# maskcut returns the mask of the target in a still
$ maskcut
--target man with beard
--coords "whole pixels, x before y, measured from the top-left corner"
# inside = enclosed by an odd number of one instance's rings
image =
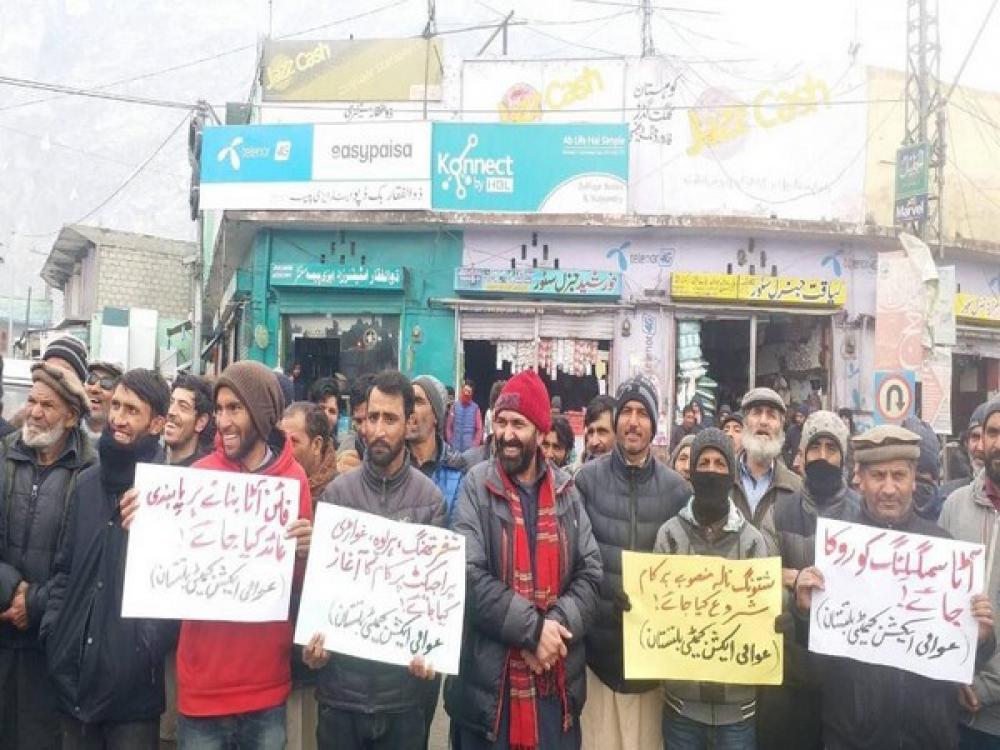
[[[180,748],[283,747],[285,743],[285,702],[291,690],[290,660],[293,629],[290,618],[284,621],[255,623],[203,621],[182,621],[177,653],[178,710],[178,743]],[[290,442],[275,428],[285,403],[275,374],[259,362],[242,360],[227,367],[214,385],[215,424],[218,435],[215,451],[193,465],[197,468],[289,478],[299,481],[299,517],[288,526],[287,537],[296,539],[295,583],[300,583],[311,536],[312,501],[305,474],[294,458]],[[128,527],[138,508],[138,492],[131,490],[122,499],[122,525]]]
[[[614,414],[616,403],[614,398],[606,395],[598,395],[591,400],[586,409],[584,419],[584,451],[580,458],[581,465],[595,458],[610,453],[615,444]]]
[[[340,389],[338,379],[331,377],[325,377],[316,381],[310,390],[310,400],[322,408],[329,424],[328,433],[335,445],[337,441],[337,431],[340,412]]]
[[[742,399],[741,410],[745,418],[746,426],[742,437],[743,453],[738,461],[738,470],[735,484],[734,501],[740,511],[755,527],[760,528],[764,516],[772,505],[781,497],[791,496],[801,489],[801,480],[779,460],[785,439],[783,428],[786,408],[780,396],[770,388],[758,387],[749,391]]]
[[[435,679],[434,667],[416,656],[407,668],[339,654],[332,657],[325,649],[322,633],[314,635],[302,654],[304,663],[319,672],[316,696],[320,709],[316,743],[323,750],[421,750],[425,743],[427,688],[426,681]],[[440,490],[411,463],[406,447],[407,424],[415,406],[412,384],[398,371],[384,371],[376,376],[368,396],[365,432],[368,444],[364,461],[360,469],[337,477],[319,500],[397,521],[445,527],[446,507]]]
[[[805,480],[800,490],[780,498],[764,517],[762,530],[780,552],[782,559],[784,587],[793,593],[795,580],[800,570],[813,566],[816,524],[819,517],[840,520],[856,518],[860,499],[847,485],[844,468],[849,438],[848,428],[836,413],[821,410],[811,414],[804,423],[798,449],[803,456]],[[822,747],[820,682],[807,649],[790,637],[785,642],[785,664],[784,681],[781,687],[760,688],[762,712],[758,720],[758,741],[761,749],[818,750]]]
[[[941,486],[941,497],[947,499],[952,492],[971,483],[975,477],[983,468],[985,459],[983,448],[983,417],[989,402],[985,402],[977,407],[971,415],[967,430],[962,434],[962,443],[967,463],[965,467],[968,471],[958,474],[952,474],[955,478]]]
[[[452,719],[452,746],[467,750],[577,750],[580,746],[579,715],[586,697],[584,639],[594,615],[602,564],[589,521],[569,474],[548,464],[541,455],[540,442],[552,425],[548,390],[535,372],[527,369],[507,381],[493,408],[497,456],[472,468],[462,484],[453,527],[466,538],[467,600],[460,673],[445,686],[445,706]]]
[[[955,692],[963,692],[959,685],[888,666],[867,663],[848,658],[813,655],[822,685],[823,744],[827,750],[846,750],[856,748],[918,748],[930,750],[950,750],[958,746],[959,707]],[[844,519],[880,530],[949,538],[948,532],[917,515],[913,508],[913,493],[920,450],[918,435],[895,425],[881,425],[853,439],[862,499],[857,516]],[[995,650],[994,613],[990,595],[972,595],[968,607],[978,626],[977,665],[992,656]],[[807,631],[814,588],[823,590],[824,580],[821,570],[811,565],[800,572],[795,583],[795,598],[802,627]]]
[[[338,474],[343,474],[361,465],[364,458],[367,444],[365,432],[367,425],[366,419],[368,396],[373,380],[373,376],[368,374],[356,377],[349,392],[351,414],[352,430],[341,440],[337,449],[338,461]]]
[[[172,387],[168,412],[163,434],[167,452],[167,464],[175,466],[190,466],[209,452],[212,446],[205,436],[212,433],[212,389],[207,380],[202,377],[182,372],[175,380]]]
[[[955,538],[964,541],[984,544],[988,551],[987,560],[993,567],[986,570],[987,589],[985,593],[994,601],[1000,600],[1000,560],[996,553],[1000,528],[1000,398],[986,404],[982,414],[982,447],[984,466],[970,484],[953,492],[945,502],[939,520],[940,526]],[[959,687],[959,700],[963,710],[959,748],[971,750],[1000,747],[1000,655],[994,655],[975,675],[971,686]]]
[[[122,375],[112,398],[106,428],[98,444],[100,462],[82,472],[71,497],[71,508],[62,546],[56,560],[52,590],[41,626],[41,638],[46,641],[49,666],[62,719],[63,750],[156,750],[159,742],[159,718],[164,709],[164,657],[176,641],[177,625],[172,621],[122,617],[121,610],[128,534],[120,524],[120,500],[133,483],[137,463],[164,463],[164,454],[159,441],[170,399],[166,381],[154,371],[136,368]]]
[[[329,434],[329,424],[326,412],[320,405],[309,401],[301,401],[290,404],[285,410],[279,428],[286,438],[291,444],[293,455],[306,474],[314,504],[337,475],[336,466],[336,452]]]
[[[615,426],[617,441],[612,451],[582,466],[575,480],[594,530],[604,567],[596,619],[587,636],[587,700],[581,719],[584,749],[593,750],[651,750],[662,747],[660,683],[625,679],[623,672],[622,617],[624,597],[622,577],[622,550],[652,552],[658,530],[679,512],[690,496],[689,486],[677,473],[651,455],[650,446],[655,433],[658,403],[655,385],[641,375],[623,382],[617,392]]]
[[[107,423],[111,399],[118,381],[124,372],[117,365],[107,362],[100,361],[89,363],[85,384],[85,389],[89,398],[89,414],[85,421],[85,427],[90,437],[98,441]]]
[[[735,472],[735,460],[730,441],[721,430],[709,427],[697,432],[691,444],[691,483],[695,493],[677,515],[662,526],[657,535],[654,551],[662,554],[703,556],[733,560],[764,558],[768,556],[767,545],[761,533],[745,520],[729,498]],[[722,748],[753,748],[756,687],[729,684],[715,685],[690,681],[666,681],[663,693],[665,704],[662,714],[663,746],[667,748],[717,747]]]
[[[412,384],[414,392],[414,408],[407,427],[407,444],[413,465],[433,481],[443,495],[446,505],[448,518],[451,518],[459,487],[465,472],[465,462],[461,454],[443,440],[443,430],[447,392],[442,382],[429,374],[416,377]]]
[[[543,454],[547,461],[551,461],[557,468],[565,468],[569,461],[572,453],[575,439],[572,428],[568,420],[562,415],[553,415],[551,429],[544,437],[542,443]]]
[[[27,399],[24,427],[0,442],[0,487],[4,488],[0,503],[0,586],[0,747],[12,750],[53,750],[60,746],[59,722],[44,651],[38,637],[38,628],[52,588],[53,562],[62,537],[69,499],[79,474],[96,460],[95,450],[79,424],[86,411],[89,398],[75,377],[49,364],[35,363],[31,370],[33,384]]]

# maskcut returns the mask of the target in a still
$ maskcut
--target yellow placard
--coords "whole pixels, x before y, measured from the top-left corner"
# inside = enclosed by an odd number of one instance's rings
[[[1000,295],[985,296],[962,293],[956,293],[954,302],[956,318],[965,322],[970,322],[979,324],[1000,325]]]
[[[622,558],[624,589],[630,598],[631,610],[623,614],[624,671],[626,679],[666,679],[754,685],[779,685],[783,675],[783,637],[773,629],[782,605],[781,558],[734,560],[712,557],[649,554],[624,551]]]
[[[843,280],[832,280],[779,276],[740,275],[738,285],[738,299],[753,303],[761,303],[783,305],[834,307],[843,306],[846,302],[846,288]]]
[[[687,272],[673,272],[671,279],[671,296],[675,299],[714,300],[736,300],[738,291],[738,276],[730,274]]]

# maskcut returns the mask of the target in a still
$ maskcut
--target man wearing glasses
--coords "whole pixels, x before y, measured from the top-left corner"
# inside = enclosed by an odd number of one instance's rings
[[[89,402],[90,412],[84,423],[85,430],[91,439],[98,440],[107,423],[111,399],[116,386],[123,373],[122,369],[113,363],[101,361],[96,361],[89,364],[85,387]]]

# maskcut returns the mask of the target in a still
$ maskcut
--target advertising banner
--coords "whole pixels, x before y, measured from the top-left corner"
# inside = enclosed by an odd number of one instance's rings
[[[426,99],[438,101],[441,97],[442,65],[443,53],[440,38],[384,39],[323,41],[311,40],[268,40],[264,42],[262,93],[264,101],[356,102],[369,101],[387,102],[424,100],[426,75]]]
[[[455,270],[455,291],[462,293],[491,293],[520,294],[536,296],[585,296],[589,298],[616,298],[621,296],[621,275],[615,272],[603,271],[544,269],[490,269],[463,267]]]
[[[488,122],[521,123],[548,122],[623,122],[625,60],[553,60],[549,61],[466,61],[462,73],[462,109],[467,120]]]
[[[626,125],[581,124],[577,125],[435,123],[433,127],[432,162],[432,205],[435,210],[546,213],[624,213],[627,207],[628,157],[628,134]]]
[[[402,267],[335,267],[323,264],[274,263],[270,268],[270,284],[274,286],[305,287],[334,289],[360,289],[398,291],[403,289],[404,273]]]
[[[247,125],[205,128],[201,164],[201,206],[205,209],[253,210],[397,210],[430,208],[430,158],[431,132],[429,123]]]
[[[765,303],[771,305],[830,307],[840,307],[847,303],[846,283],[841,280],[810,279],[797,277],[765,276],[738,274],[687,272],[673,272],[671,282],[671,296],[675,299],[707,300],[712,301],[738,300],[748,303]]]

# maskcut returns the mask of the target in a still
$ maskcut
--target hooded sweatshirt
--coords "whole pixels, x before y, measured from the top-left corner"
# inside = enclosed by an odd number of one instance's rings
[[[193,717],[214,717],[266,710],[283,704],[291,691],[290,657],[293,635],[293,624],[291,618],[278,622],[246,623],[203,621],[186,621],[182,623],[177,655],[178,710],[180,714]],[[313,519],[313,510],[309,484],[304,472],[294,458],[290,443],[276,430],[267,441],[277,457],[256,473],[268,476],[296,479],[300,483],[299,518]],[[195,468],[241,472],[240,463],[229,461],[217,439],[215,452],[196,463]],[[303,560],[296,560],[295,579],[300,584],[304,568]]]

